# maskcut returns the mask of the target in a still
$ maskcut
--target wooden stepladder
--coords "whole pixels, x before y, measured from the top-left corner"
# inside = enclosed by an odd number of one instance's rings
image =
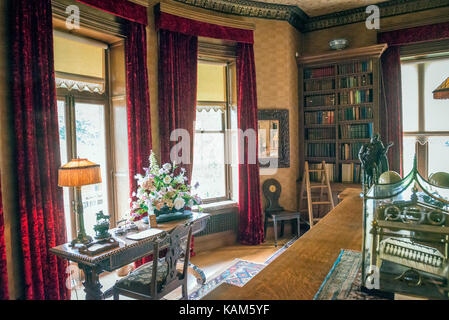
[[[334,207],[334,203],[328,175],[326,171],[326,166],[325,161],[322,161],[321,168],[317,169],[310,169],[309,166],[308,161],[305,161],[304,174],[303,174],[300,192],[300,199],[299,203],[300,207],[300,211],[308,210],[309,220],[309,224],[312,229],[314,224],[318,222],[321,218],[315,218],[313,214],[313,205],[329,205],[332,210]],[[321,173],[321,183],[311,183],[310,178],[310,173],[314,173],[312,172]],[[320,189],[319,197],[318,201],[313,201],[312,196],[312,189]],[[328,200],[323,201],[323,192],[326,187]],[[307,198],[307,208],[302,208],[302,202]],[[308,195],[304,196],[305,191]]]

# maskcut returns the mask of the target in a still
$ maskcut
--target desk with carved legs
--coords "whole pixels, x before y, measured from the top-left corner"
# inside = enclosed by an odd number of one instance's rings
[[[86,300],[98,300],[110,297],[112,294],[109,289],[103,293],[99,277],[102,272],[106,271],[110,272],[118,269],[146,256],[150,255],[153,251],[152,242],[159,234],[138,241],[127,239],[126,235],[113,237],[119,242],[119,247],[106,251],[94,256],[79,253],[77,249],[70,246],[70,242],[50,249],[50,252],[60,257],[74,262],[78,264],[79,268],[83,270],[85,275],[85,280],[83,283],[86,294]],[[192,217],[188,219],[174,221],[158,224],[157,228],[168,232],[180,224],[192,221],[193,225],[192,235],[201,232],[205,227],[211,215],[204,213],[193,213]],[[207,280],[201,269],[190,263],[191,269],[197,278],[198,282],[203,283]]]

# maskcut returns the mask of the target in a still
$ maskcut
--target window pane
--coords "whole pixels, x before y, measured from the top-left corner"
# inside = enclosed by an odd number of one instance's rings
[[[204,63],[198,62],[197,89],[197,101],[226,101],[226,92],[225,88],[226,78],[226,74],[225,72],[226,68],[224,64],[220,64]]]
[[[415,145],[416,137],[407,136],[403,136],[403,153],[404,177],[409,173],[410,173],[413,167],[413,163],[415,154]]]
[[[96,222],[96,213],[103,209],[104,214],[109,214],[108,209],[107,184],[106,159],[105,119],[104,118],[104,105],[84,103],[76,103],[75,108],[76,130],[77,154],[79,158],[86,158],[95,163],[100,164],[102,179],[102,183],[82,187],[82,192],[85,224],[86,232],[92,235],[94,234],[93,226]]]
[[[224,133],[195,133],[194,152],[194,161],[192,177],[192,185],[198,182],[199,183],[198,194],[203,200],[212,198],[225,197],[226,193],[225,165],[224,162]]]
[[[418,71],[416,64],[411,64],[407,63],[401,65],[402,88],[403,122],[403,131],[418,131]]]
[[[207,111],[205,110],[196,112],[196,130],[201,131],[223,131],[223,120],[224,114],[222,111],[211,109]]]
[[[433,173],[442,171],[449,172],[449,136],[443,137],[428,137],[428,176]]]
[[[447,119],[447,115],[449,111],[449,100],[441,99],[434,99],[432,91],[436,89],[449,75],[449,59],[443,60],[433,61],[426,63],[425,74],[425,130],[430,131],[449,131],[449,122]]]
[[[61,158],[61,165],[68,163],[67,142],[66,122],[65,113],[65,102],[62,100],[57,100],[58,115],[59,133],[60,150]],[[69,188],[63,187],[63,191],[64,211],[66,226],[67,235],[67,239],[72,240],[71,214],[70,202],[69,193]]]

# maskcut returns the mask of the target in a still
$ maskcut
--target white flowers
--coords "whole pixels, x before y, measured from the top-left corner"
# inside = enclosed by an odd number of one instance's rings
[[[192,195],[192,187],[186,183],[187,179],[185,176],[186,169],[180,167],[180,173],[176,173],[178,168],[175,164],[166,163],[160,167],[153,152],[150,157],[150,167],[145,169],[145,175],[136,174],[135,177],[138,182],[138,189],[132,195],[130,220],[134,221],[138,220],[147,215],[153,213],[157,215],[169,214],[177,211],[181,211],[201,204],[201,199],[196,195]]]
[[[172,180],[172,179],[171,177],[167,175],[167,176],[164,177],[163,182],[166,184],[170,184]]]
[[[184,183],[184,179],[182,175],[180,175],[174,178],[174,182],[178,184],[182,184]]]
[[[179,197],[175,199],[174,204],[175,209],[178,210],[182,209],[185,205],[185,200],[182,198]]]

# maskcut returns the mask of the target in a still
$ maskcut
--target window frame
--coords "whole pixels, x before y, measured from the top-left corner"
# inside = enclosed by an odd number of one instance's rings
[[[111,117],[109,87],[109,48],[105,50],[105,89],[104,93],[96,93],[74,90],[70,90],[63,88],[56,88],[56,99],[59,101],[64,101],[66,136],[67,159],[69,161],[77,156],[76,143],[76,130],[75,107],[75,103],[100,104],[104,106],[104,116],[105,140],[106,148],[105,152],[106,156],[106,166],[105,171],[108,177],[103,177],[103,183],[106,183],[106,187],[108,191],[106,200],[108,205],[111,226],[115,226],[117,218],[116,209],[114,199],[114,186],[112,174],[113,162],[113,147],[111,131]],[[78,222],[75,215],[71,213],[71,229],[72,237],[76,237],[78,228]],[[74,206],[75,192],[74,188],[69,188],[69,207],[71,212],[74,212]]]
[[[421,51],[423,50],[422,46],[413,46],[405,47],[401,55],[401,65],[412,63],[416,65],[418,76],[418,131],[403,131],[403,137],[415,137],[415,152],[417,163],[417,169],[424,178],[428,179],[429,149],[428,137],[449,137],[449,131],[428,131],[425,127],[425,116],[426,112],[425,99],[425,64],[437,60],[449,60],[449,48],[448,43],[444,42],[436,51],[423,53]],[[408,172],[403,173],[408,175]]]
[[[224,155],[225,179],[225,196],[203,199],[204,204],[216,203],[219,202],[233,200],[234,193],[232,180],[233,174],[233,170],[231,161],[232,157],[232,145],[229,133],[231,129],[231,108],[236,107],[232,105],[233,90],[232,75],[231,76],[232,69],[232,65],[236,63],[235,58],[225,57],[212,57],[205,55],[198,55],[198,64],[204,63],[224,65],[225,69],[225,101],[205,101],[197,100],[196,113],[198,106],[219,106],[223,108],[222,119],[222,130],[197,130],[195,127],[195,134],[208,133],[224,133]]]

